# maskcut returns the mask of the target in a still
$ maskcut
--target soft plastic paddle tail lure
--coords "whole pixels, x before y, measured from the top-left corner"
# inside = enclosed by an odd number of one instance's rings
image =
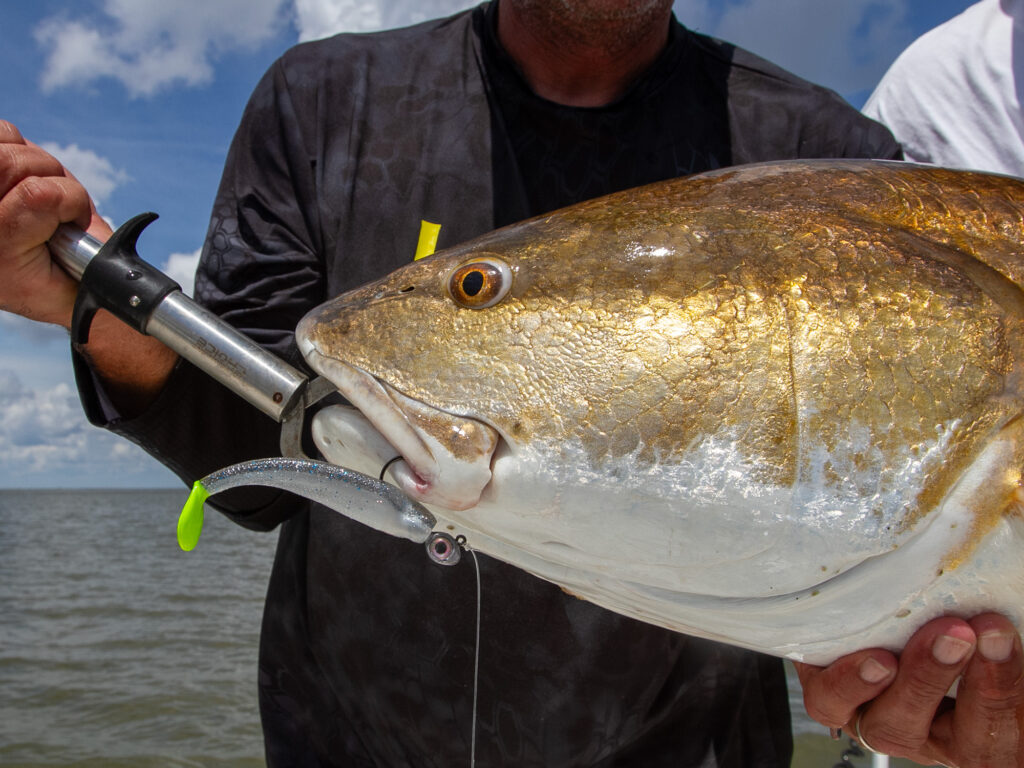
[[[454,564],[458,560],[460,550],[450,535],[432,531],[437,521],[429,511],[393,486],[362,473],[314,460],[278,457],[243,462],[217,471],[196,482],[179,518],[177,531],[179,546],[187,552],[197,545],[203,522],[205,501],[210,496],[229,489],[244,486],[264,486],[289,491],[322,504],[350,518],[381,532],[426,545],[432,559],[443,564]]]

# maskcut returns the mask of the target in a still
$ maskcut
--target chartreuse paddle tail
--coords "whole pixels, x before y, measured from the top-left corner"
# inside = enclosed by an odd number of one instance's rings
[[[208,475],[195,483],[178,521],[178,541],[181,548],[187,551],[195,547],[202,529],[204,504],[208,497],[229,489],[244,486],[266,486],[292,492],[318,502],[376,530],[419,543],[427,542],[436,523],[433,515],[393,486],[364,474],[322,462],[305,459],[267,458],[236,464]]]

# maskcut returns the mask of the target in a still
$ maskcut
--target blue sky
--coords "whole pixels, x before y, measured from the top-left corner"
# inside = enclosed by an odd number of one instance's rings
[[[227,147],[250,90],[273,60],[294,43],[340,31],[364,31],[407,24],[468,7],[474,3],[454,0],[39,0],[6,3],[3,13],[4,46],[0,46],[0,117],[16,124],[27,137],[53,151],[85,182],[105,216],[117,223],[148,209],[162,216],[142,237],[140,254],[188,285]],[[77,402],[63,330],[34,325],[0,312],[0,487],[139,487],[179,485],[177,479],[138,449],[86,424]],[[896,55],[916,36],[969,7],[970,0],[677,0],[674,9],[684,24],[742,45],[809,79],[833,88],[859,108]]]

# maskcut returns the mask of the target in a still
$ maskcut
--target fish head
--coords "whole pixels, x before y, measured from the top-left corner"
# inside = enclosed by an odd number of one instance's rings
[[[332,409],[314,421],[314,434],[327,458],[351,461],[338,447],[361,444],[369,458],[364,470],[376,473],[392,454],[405,458],[393,474],[401,488],[418,501],[460,511],[474,506],[489,483],[495,455],[513,456],[540,443],[556,444],[581,430],[606,434],[587,420],[595,411],[593,381],[627,382],[633,372],[616,369],[615,361],[602,351],[601,334],[614,334],[627,327],[621,316],[642,303],[636,300],[663,255],[678,248],[679,243],[653,242],[649,225],[631,228],[628,215],[576,208],[573,213],[542,217],[497,231],[466,244],[408,264],[385,277],[337,297],[310,312],[298,326],[295,338],[309,366],[333,382],[360,413]],[[678,228],[664,230],[664,237],[680,237]]]
[[[473,248],[437,255],[414,262],[384,278],[347,293],[309,313],[298,326],[295,337],[310,367],[333,382],[357,411],[337,407],[323,411],[314,422],[314,435],[323,453],[335,462],[357,463],[361,459],[344,453],[359,445],[368,472],[376,461],[378,469],[391,456],[403,458],[391,471],[399,487],[415,500],[458,511],[474,506],[490,480],[492,459],[502,441],[513,446],[524,430],[517,403],[523,394],[516,377],[504,377],[495,344],[511,345],[508,331],[516,326],[527,281],[515,254]]]

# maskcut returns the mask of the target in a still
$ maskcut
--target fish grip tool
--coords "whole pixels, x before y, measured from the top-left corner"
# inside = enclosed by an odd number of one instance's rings
[[[203,519],[203,505],[208,495],[244,484],[289,488],[296,477],[315,478],[316,489],[302,494],[381,531],[424,544],[432,561],[451,566],[458,562],[460,549],[450,534],[432,531],[437,521],[423,506],[404,498],[393,486],[362,474],[308,458],[301,448],[306,410],[336,389],[325,377],[309,378],[185,295],[177,282],[137,255],[137,242],[142,231],[158,217],[153,213],[143,213],[125,222],[104,244],[74,225],[62,224],[47,243],[53,259],[80,284],[72,319],[72,341],[77,344],[86,344],[96,311],[106,309],[135,330],[154,337],[282,425],[280,443],[282,457],[258,460],[223,469],[197,481],[179,519],[178,536],[181,549],[191,550],[198,541]],[[360,502],[368,509],[391,507],[392,513],[360,514],[354,498],[370,500]]]
[[[136,252],[136,243],[143,229],[157,217],[147,212],[126,221],[104,244],[72,225],[62,225],[49,242],[51,254],[64,270],[81,283],[72,318],[72,340],[78,344],[86,343],[95,312],[102,307],[137,331],[154,337],[278,422],[283,422],[296,409],[303,410],[307,376],[271,353],[181,292],[179,285],[155,267],[141,259]]]
[[[156,214],[146,213],[135,217],[116,230],[83,269],[72,317],[71,336],[75,344],[87,343],[93,316],[102,307],[113,312],[126,324],[144,333],[150,316],[169,293],[181,290],[180,284],[142,260],[136,252],[136,242],[143,229],[156,218]]]

